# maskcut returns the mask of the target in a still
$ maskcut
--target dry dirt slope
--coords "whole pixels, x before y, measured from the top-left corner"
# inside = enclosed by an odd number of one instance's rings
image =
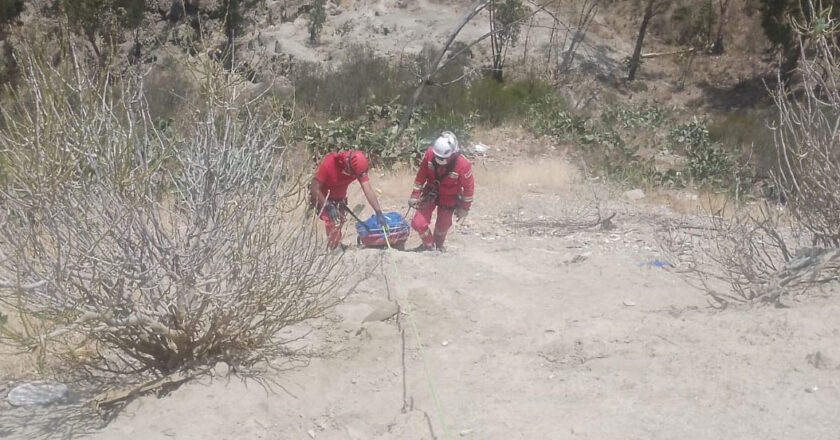
[[[590,229],[567,236],[530,236],[502,226],[495,219],[514,213],[521,218],[560,215],[562,193],[533,188],[512,203],[488,203],[477,207],[468,226],[452,236],[451,251],[443,255],[391,253],[384,256],[386,270],[392,262],[399,274],[388,273],[389,294],[384,274],[378,273],[328,319],[315,324],[308,344],[319,354],[308,367],[281,375],[280,380],[290,393],[267,394],[257,385],[216,380],[190,384],[161,399],[147,397],[132,403],[118,419],[92,439],[144,438],[415,439],[446,438],[406,315],[400,317],[407,331],[404,361],[398,322],[359,323],[390,296],[405,305],[410,302],[449,438],[499,439],[836,439],[840,430],[840,300],[836,295],[816,297],[787,310],[764,307],[710,311],[701,293],[689,288],[669,270],[642,265],[657,255],[650,232],[652,217],[669,214],[660,208],[611,201],[609,209],[617,211],[617,229],[605,232]],[[376,250],[353,250],[347,257],[368,262],[384,257]],[[403,377],[409,408],[404,413]],[[577,193],[583,189],[572,184],[564,191]]]
[[[560,217],[589,190],[574,183],[550,186],[550,179],[525,166],[505,176],[528,176],[535,184],[515,196],[491,190],[501,177],[479,169],[483,192],[467,226],[453,232],[449,253],[439,255],[350,250],[347,260],[370,264],[384,259],[385,265],[327,319],[308,324],[307,346],[316,354],[309,366],[276,376],[288,392],[268,393],[254,382],[207,378],[184,386],[161,398],[147,396],[134,401],[109,426],[88,436],[94,439],[397,439],[466,438],[496,440],[523,439],[836,439],[840,430],[840,297],[819,295],[785,310],[765,307],[711,311],[701,293],[686,286],[672,271],[643,264],[658,255],[650,231],[658,217],[671,214],[659,207],[605,199],[603,208],[618,213],[614,231],[585,230],[567,236],[527,235],[525,230],[507,227],[498,219]],[[360,324],[367,314],[386,303],[389,297],[410,305],[442,411],[437,410],[406,314],[399,318],[407,332],[405,352],[396,320]],[[50,424],[21,410],[5,411],[1,433],[10,438],[60,438],[70,428],[66,422]],[[405,177],[393,178],[399,185],[378,177],[387,204],[397,207]]]

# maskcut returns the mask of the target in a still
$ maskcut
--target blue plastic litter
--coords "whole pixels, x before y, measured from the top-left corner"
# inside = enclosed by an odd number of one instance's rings
[[[654,267],[658,268],[673,267],[673,265],[666,261],[657,259],[654,259],[647,262],[641,263],[638,264],[639,267]]]

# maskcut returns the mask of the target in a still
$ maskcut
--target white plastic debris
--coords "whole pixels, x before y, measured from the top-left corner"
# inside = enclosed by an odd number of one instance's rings
[[[65,384],[56,382],[38,381],[34,381],[21,384],[13,388],[7,395],[7,401],[13,406],[47,405],[58,401],[62,399],[67,395],[68,389]]]

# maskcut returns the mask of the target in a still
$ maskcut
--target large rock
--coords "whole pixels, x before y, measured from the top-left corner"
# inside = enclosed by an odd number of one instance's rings
[[[643,190],[637,188],[632,190],[626,191],[623,193],[623,197],[626,199],[633,201],[642,199],[646,197],[646,196]]]

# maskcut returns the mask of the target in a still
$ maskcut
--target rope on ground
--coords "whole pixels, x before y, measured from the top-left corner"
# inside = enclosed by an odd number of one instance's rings
[[[446,422],[443,409],[439,399],[429,365],[423,346],[419,331],[413,316],[411,305],[407,294],[405,295],[406,313],[421,359],[423,363],[428,385],[436,408],[441,426],[444,439],[451,440],[446,426]],[[401,280],[395,264],[393,258],[388,258],[395,281],[396,287],[394,292],[399,292],[399,288],[401,284]],[[387,232],[384,234],[388,251],[393,251]]]

